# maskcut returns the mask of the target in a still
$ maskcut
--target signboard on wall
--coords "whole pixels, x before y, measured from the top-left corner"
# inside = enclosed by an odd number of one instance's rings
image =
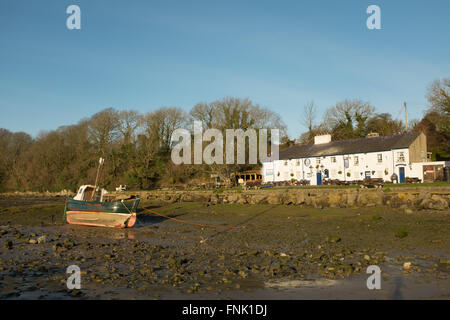
[[[266,175],[273,175],[273,169],[266,169]]]
[[[305,159],[304,162],[305,166],[309,166],[311,164],[311,160],[309,159]]]

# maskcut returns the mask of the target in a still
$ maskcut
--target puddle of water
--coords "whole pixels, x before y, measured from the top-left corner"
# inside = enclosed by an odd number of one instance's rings
[[[315,279],[311,279],[309,280],[286,280],[265,282],[265,287],[270,288],[298,288],[307,287],[311,288],[318,287],[326,287],[338,285],[341,282],[337,280],[327,279],[321,279],[313,280]]]

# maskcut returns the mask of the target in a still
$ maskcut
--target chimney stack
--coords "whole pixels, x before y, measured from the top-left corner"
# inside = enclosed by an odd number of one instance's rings
[[[318,135],[314,137],[314,144],[323,144],[331,142],[331,136],[330,134],[327,134],[323,135]]]

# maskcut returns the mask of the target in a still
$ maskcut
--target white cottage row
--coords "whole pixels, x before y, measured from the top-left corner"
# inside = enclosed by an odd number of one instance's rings
[[[426,136],[422,133],[415,132],[385,137],[374,137],[341,141],[331,141],[331,135],[316,136],[314,145],[296,145],[280,152],[278,160],[264,162],[262,168],[263,182],[268,183],[273,182],[294,180],[308,180],[311,185],[321,185],[324,179],[347,181],[362,180],[366,178],[379,178],[390,182],[394,173],[398,182],[404,182],[407,177],[423,179],[422,164],[427,161]]]

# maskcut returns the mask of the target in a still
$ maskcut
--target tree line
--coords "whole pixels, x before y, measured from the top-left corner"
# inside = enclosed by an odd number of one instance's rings
[[[377,113],[375,107],[369,103],[357,99],[353,100],[346,100],[339,102],[326,111],[320,123],[316,124],[317,107],[313,101],[307,103],[304,107],[301,123],[306,130],[299,138],[298,143],[306,144],[312,143],[316,134],[331,134],[333,140],[346,140],[366,137],[370,133],[377,133],[381,136],[386,136],[404,133],[408,131],[423,131],[427,137],[427,150],[433,152],[433,159],[437,160],[450,158],[450,78],[445,78],[441,80],[434,80],[427,89],[426,97],[429,103],[421,120],[416,119],[410,120],[407,127],[403,120],[394,119],[390,113]]]
[[[62,126],[55,130],[40,133],[34,138],[23,132],[13,132],[0,128],[0,191],[18,190],[55,191],[66,189],[74,190],[81,184],[94,183],[99,156],[106,159],[101,175],[102,185],[110,189],[121,184],[133,189],[149,189],[161,186],[205,181],[214,173],[228,178],[232,172],[253,169],[254,165],[175,165],[169,160],[173,144],[171,134],[177,128],[191,128],[194,120],[202,121],[204,128],[229,129],[280,129],[280,150],[295,143],[311,143],[316,134],[331,133],[333,141],[363,137],[372,131],[382,135],[390,135],[405,132],[403,121],[393,119],[390,113],[377,113],[371,103],[358,100],[344,100],[327,110],[321,122],[317,124],[317,107],[312,101],[305,106],[301,122],[306,130],[298,139],[290,139],[280,115],[245,98],[227,97],[216,101],[198,103],[188,113],[177,107],[165,107],[143,114],[133,110],[105,109],[73,125]],[[428,149],[438,157],[450,156],[450,78],[434,81],[427,90],[428,107],[423,118],[411,122],[408,128],[424,132],[428,139]]]

